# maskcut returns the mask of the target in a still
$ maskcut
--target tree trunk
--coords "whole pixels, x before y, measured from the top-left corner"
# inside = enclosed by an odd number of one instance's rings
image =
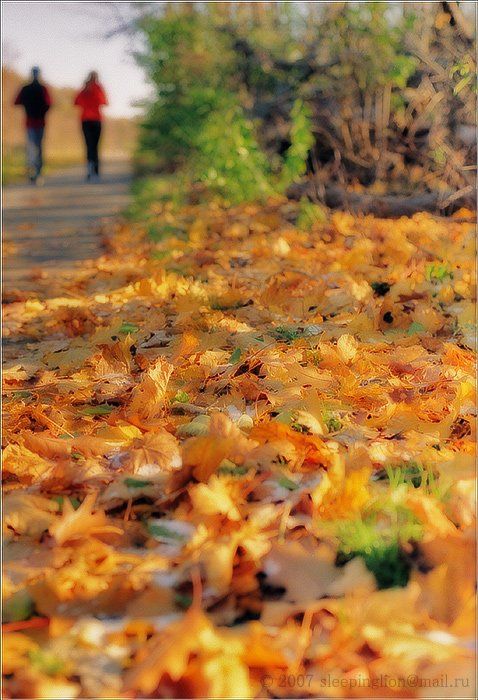
[[[476,210],[473,187],[466,188],[460,193],[444,192],[432,192],[409,196],[381,196],[363,193],[349,192],[337,186],[325,186],[325,194],[321,197],[326,206],[333,209],[343,209],[358,214],[371,214],[383,218],[397,218],[403,216],[411,216],[417,212],[424,211],[444,215],[448,215],[463,207]],[[320,197],[313,179],[303,182],[292,185],[287,192],[287,196],[294,200],[299,200],[304,197],[317,201]]]

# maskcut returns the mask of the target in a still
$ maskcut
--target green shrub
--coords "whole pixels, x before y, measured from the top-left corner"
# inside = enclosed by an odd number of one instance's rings
[[[326,212],[323,206],[314,203],[310,201],[305,197],[302,197],[299,204],[299,214],[297,220],[297,224],[298,228],[303,230],[308,231],[317,223],[324,223],[327,217]]]
[[[312,131],[312,114],[309,106],[305,104],[302,100],[297,99],[294,103],[291,113],[291,124],[290,137],[291,145],[287,151],[282,169],[279,178],[278,186],[280,190],[284,190],[291,184],[299,179],[304,175],[306,171],[308,154],[314,142],[314,137]]]
[[[251,103],[240,77],[243,73],[241,59],[233,49],[233,39],[209,20],[206,12],[167,14],[161,17],[146,16],[140,24],[146,47],[137,59],[145,69],[153,90],[142,124],[137,162],[165,170],[181,170],[205,185],[210,191],[231,203],[260,199],[275,192],[282,192],[305,172],[308,153],[313,141],[310,110],[302,100],[296,99],[291,111],[290,146],[278,173],[273,173],[269,157],[258,143],[257,126],[249,117],[245,105]],[[254,74],[250,76],[252,90],[268,90],[276,87],[277,78]],[[147,210],[148,198],[145,191],[137,198],[136,215]]]
[[[251,120],[247,119],[242,108],[236,104],[229,104],[215,111],[207,118],[197,140],[197,155],[194,160],[193,169],[196,178],[205,184],[212,191],[233,203],[248,200],[255,200],[272,193],[269,168],[267,158],[258,145],[254,132],[254,126]]]
[[[157,164],[164,168],[171,169],[185,162],[196,148],[198,136],[210,114],[216,110],[230,92],[229,80],[232,69],[230,42],[224,34],[214,33],[205,15],[199,14],[174,14],[170,16],[144,18],[140,25],[145,42],[145,50],[136,57],[145,70],[152,88],[152,97],[148,104],[140,136],[140,151],[154,153]]]

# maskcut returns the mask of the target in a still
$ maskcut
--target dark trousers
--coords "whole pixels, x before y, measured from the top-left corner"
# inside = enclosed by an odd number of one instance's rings
[[[27,163],[30,176],[33,180],[40,176],[43,164],[42,147],[42,143],[44,132],[44,127],[27,127]]]
[[[82,121],[82,128],[86,146],[86,152],[89,170],[89,174],[99,174],[99,161],[98,148],[101,132],[101,122],[96,120]]]

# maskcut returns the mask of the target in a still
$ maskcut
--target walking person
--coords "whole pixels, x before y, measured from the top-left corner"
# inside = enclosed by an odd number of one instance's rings
[[[40,82],[40,69],[36,66],[32,68],[32,81],[28,84],[23,86],[15,99],[14,104],[23,106],[26,116],[27,152],[27,163],[29,178],[32,184],[38,184],[41,174],[43,166],[43,158],[42,145],[45,128],[45,117],[52,103],[47,87]]]
[[[98,151],[102,125],[101,107],[108,104],[105,92],[98,79],[98,74],[95,70],[89,73],[82,90],[75,96],[74,105],[81,107],[81,117],[82,129],[85,141],[86,148],[87,168],[87,180],[90,181],[99,177],[99,155]]]

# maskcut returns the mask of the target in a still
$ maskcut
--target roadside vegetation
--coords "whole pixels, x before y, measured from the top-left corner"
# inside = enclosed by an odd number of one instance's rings
[[[138,159],[150,170],[181,171],[213,193],[237,202],[283,191],[307,175],[304,191],[308,197],[326,204],[347,207],[346,195],[422,195],[422,208],[438,211],[451,195],[455,208],[473,200],[476,152],[474,134],[476,89],[472,22],[455,3],[366,3],[326,3],[319,7],[297,3],[256,3],[257,8],[223,3],[187,4],[181,7],[166,3],[160,8],[149,2],[134,10],[128,29],[140,39],[138,58],[150,82],[153,94],[141,126]]]

